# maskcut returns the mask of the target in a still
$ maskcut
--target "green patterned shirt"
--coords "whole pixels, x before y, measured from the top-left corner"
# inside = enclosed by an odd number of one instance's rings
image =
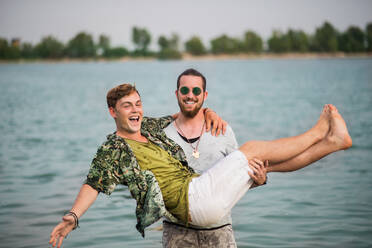
[[[136,201],[136,211],[137,223],[136,228],[144,238],[144,229],[148,226],[159,220],[160,218],[165,217],[173,221],[178,221],[165,207],[160,188],[152,172],[147,170],[141,170],[131,149],[124,139],[114,133],[107,136],[107,140],[99,147],[93,160],[85,183],[89,185],[98,191],[110,195],[118,184],[122,184],[128,186],[131,195]],[[186,157],[181,147],[167,137],[163,130],[167,126],[173,121],[171,116],[160,118],[144,118],[142,122],[141,133],[150,141],[168,152],[176,159],[180,161],[183,166],[192,172],[195,172],[187,165]]]

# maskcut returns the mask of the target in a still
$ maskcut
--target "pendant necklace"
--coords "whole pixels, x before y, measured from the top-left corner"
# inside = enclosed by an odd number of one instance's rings
[[[205,121],[203,124],[200,135],[198,141],[195,148],[192,144],[180,128],[177,124],[177,123],[178,122],[174,121],[175,124],[178,129],[185,138],[186,139],[188,144],[190,144],[191,148],[192,148],[193,152],[192,154],[194,158],[198,159],[200,156],[200,154],[198,150],[199,143],[201,139],[203,132],[205,124]]]

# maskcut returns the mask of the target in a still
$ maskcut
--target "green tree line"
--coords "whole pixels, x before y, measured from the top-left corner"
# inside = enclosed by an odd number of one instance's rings
[[[184,43],[182,48],[179,36],[175,32],[168,36],[162,35],[157,39],[158,51],[153,51],[149,49],[152,39],[151,33],[145,28],[133,27],[131,36],[134,47],[132,51],[123,46],[111,46],[109,37],[103,34],[99,36],[96,42],[91,34],[84,32],[79,33],[65,44],[52,36],[43,37],[40,42],[35,45],[27,42],[21,43],[20,40],[14,39],[10,42],[4,38],[0,38],[0,59],[10,60],[25,59],[51,59],[74,58],[108,58],[135,57],[156,57],[160,59],[178,59],[182,58],[182,51],[196,56],[208,54],[240,54],[244,53],[253,54],[259,54],[264,52],[275,53],[286,53],[290,52],[301,53],[315,52],[320,53],[331,53],[340,52],[349,53],[372,52],[372,22],[367,24],[364,30],[356,26],[351,26],[346,30],[340,33],[330,22],[326,22],[321,26],[316,28],[314,34],[308,34],[301,30],[297,30],[289,29],[286,33],[279,30],[274,30],[264,46],[264,40],[256,33],[249,30],[244,33],[242,37],[233,37],[223,34],[211,40],[209,50],[198,36],[193,36]]]

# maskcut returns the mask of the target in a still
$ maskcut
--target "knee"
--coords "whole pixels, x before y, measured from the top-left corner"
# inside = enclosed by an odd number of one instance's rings
[[[256,144],[259,142],[255,140],[251,140],[253,141],[249,141],[243,144],[239,149],[246,157],[248,161],[249,160],[257,156],[256,151]]]
[[[251,140],[246,142],[240,147],[242,148],[250,150],[254,148],[259,143],[263,141],[255,140]]]

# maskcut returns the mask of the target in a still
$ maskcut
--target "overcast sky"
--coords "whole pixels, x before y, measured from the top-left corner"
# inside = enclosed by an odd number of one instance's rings
[[[203,0],[147,0],[52,0],[0,0],[0,37],[9,39],[17,37],[34,44],[40,41],[43,36],[52,35],[63,42],[66,42],[81,31],[85,31],[93,35],[96,41],[100,34],[105,34],[111,38],[112,45],[123,45],[132,49],[131,30],[133,26],[144,27],[148,29],[152,35],[152,47],[157,48],[156,42],[159,35],[169,36],[172,32],[176,32],[184,42],[193,35],[199,35],[207,46],[210,40],[222,34],[238,37],[243,35],[246,30],[253,30],[266,40],[270,36],[273,29],[279,29],[285,32],[288,28],[301,29],[308,33],[312,33],[327,20],[342,32],[353,24],[365,30],[366,23],[372,22],[372,0]]]

